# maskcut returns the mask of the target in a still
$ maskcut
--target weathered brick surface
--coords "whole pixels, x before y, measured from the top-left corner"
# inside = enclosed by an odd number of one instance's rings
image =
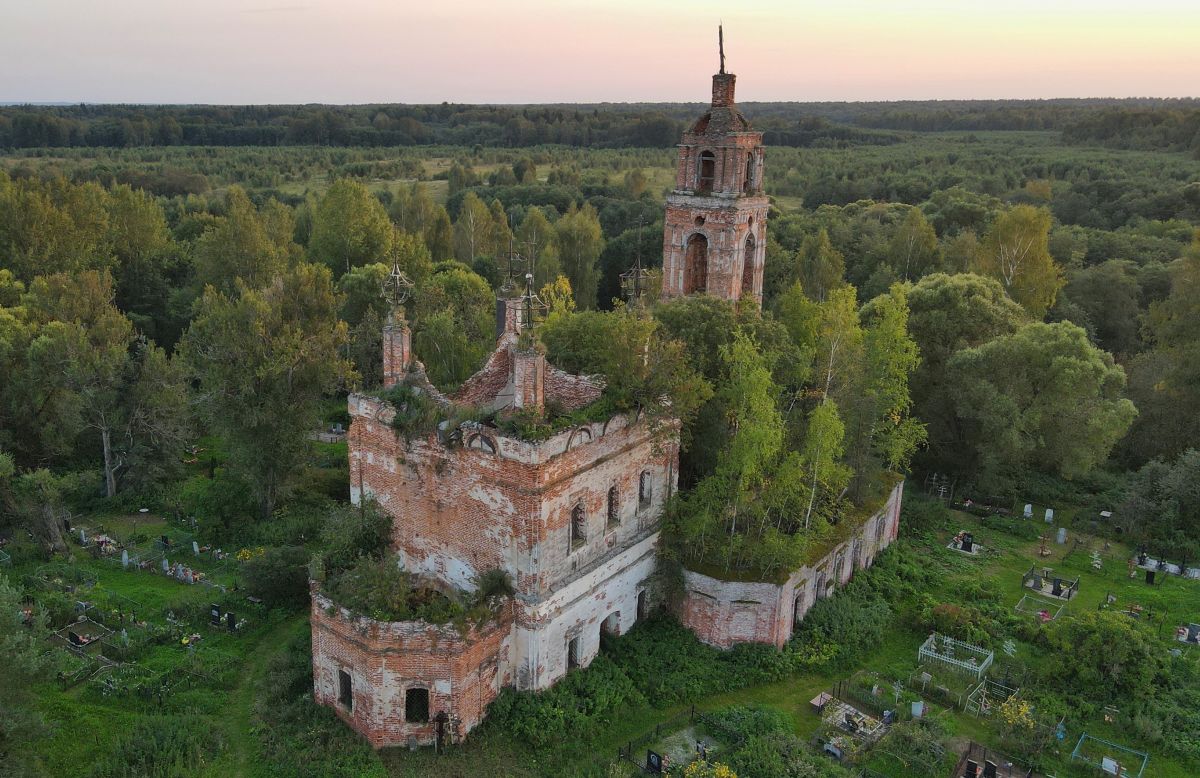
[[[403,721],[403,689],[415,684],[431,690],[431,715],[442,709],[457,717],[456,732],[465,735],[501,686],[541,690],[567,672],[569,649],[583,667],[597,654],[601,629],[624,633],[638,620],[654,570],[660,512],[677,483],[678,427],[674,424],[653,426],[646,420],[623,415],[565,430],[543,442],[526,442],[479,423],[462,424],[461,439],[447,440],[445,431],[405,439],[390,426],[395,410],[375,397],[351,394],[349,443],[352,502],[371,495],[394,519],[392,546],[406,569],[464,590],[474,590],[478,575],[495,567],[509,572],[518,591],[504,625],[459,636],[446,628],[413,623],[389,624],[325,615],[326,601],[314,599],[314,671],[318,701],[339,708],[340,715],[377,745],[401,743],[410,736],[430,743],[432,724],[412,725]],[[597,391],[595,383],[548,368],[542,380],[555,382],[555,391],[586,396]],[[337,670],[355,668],[355,700],[351,710],[337,704]]]
[[[311,614],[315,701],[333,708],[341,718],[376,747],[403,745],[411,738],[421,743],[432,743],[436,737],[434,719],[440,711],[449,715],[449,735],[458,740],[482,721],[487,706],[511,679],[512,629],[511,605],[492,622],[460,632],[455,626],[437,626],[419,622],[380,622],[352,615],[314,591]],[[411,689],[426,689],[429,695],[428,722],[411,722],[405,720],[405,694]],[[354,704],[348,707],[339,701],[339,670],[351,674]]]
[[[689,278],[686,257],[689,243],[699,235],[707,240],[707,268],[702,291],[729,300],[738,300],[744,294],[751,295],[761,305],[766,239],[766,220],[770,202],[762,193],[763,159],[762,133],[755,133],[737,108],[734,97],[735,75],[719,74],[713,77],[712,106],[683,136],[679,149],[675,189],[667,198],[663,246],[663,298],[682,296],[698,285]],[[701,181],[702,155],[712,154],[713,180],[709,186]]]
[[[869,566],[880,551],[887,547],[897,536],[903,488],[903,481],[895,486],[885,504],[847,539],[814,564],[794,571],[783,584],[738,582],[724,581],[691,571],[684,571],[684,593],[677,605],[677,613],[682,623],[691,628],[703,642],[723,648],[746,642],[767,643],[782,647],[813,603],[848,582],[856,570]]]

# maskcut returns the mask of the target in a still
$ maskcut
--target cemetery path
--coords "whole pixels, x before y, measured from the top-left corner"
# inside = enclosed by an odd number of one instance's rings
[[[209,774],[225,776],[250,776],[255,774],[254,766],[256,761],[255,739],[252,733],[255,697],[267,665],[289,642],[295,633],[301,630],[307,622],[307,612],[297,615],[279,624],[263,636],[253,650],[249,652],[240,678],[230,697],[230,705],[222,721],[228,734],[229,752]]]

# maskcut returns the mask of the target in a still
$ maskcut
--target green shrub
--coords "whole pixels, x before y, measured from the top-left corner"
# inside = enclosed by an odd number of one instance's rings
[[[245,563],[243,570],[243,579],[247,593],[260,598],[269,607],[302,608],[309,602],[308,569],[309,552],[305,548],[297,546],[269,547],[262,556],[256,557]]]
[[[380,558],[362,557],[352,568],[328,576],[323,590],[334,602],[356,613],[381,621],[421,620],[437,624],[450,622],[465,615],[464,606],[443,594],[426,588],[414,588],[412,576],[400,568],[394,556]]]
[[[150,716],[141,719],[119,739],[113,748],[103,753],[85,774],[93,778],[181,778],[195,774],[220,756],[225,744],[221,741],[219,728],[213,727],[202,717],[186,716]]]
[[[392,526],[392,517],[380,510],[375,503],[369,501],[358,507],[345,505],[329,506],[321,534],[321,543],[323,563],[327,575],[332,575],[352,567],[363,557],[379,558],[391,542]]]

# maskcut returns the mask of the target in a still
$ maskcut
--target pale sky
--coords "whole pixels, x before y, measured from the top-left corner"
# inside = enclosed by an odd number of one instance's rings
[[[1200,95],[1200,0],[822,0],[424,0],[0,0],[0,101],[201,103],[536,102],[707,101],[710,75],[717,70],[716,25],[724,21],[728,70],[739,74],[738,100],[859,100]]]

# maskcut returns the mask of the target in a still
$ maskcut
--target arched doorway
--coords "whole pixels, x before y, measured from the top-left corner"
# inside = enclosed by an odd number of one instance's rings
[[[756,252],[756,240],[753,233],[749,233],[745,242],[743,256],[743,271],[741,289],[743,294],[753,294],[754,290],[754,283]]]
[[[708,243],[706,236],[701,233],[691,235],[687,243],[685,255],[683,287],[684,294],[707,291],[707,265]]]
[[[814,595],[816,599],[822,599],[827,596],[829,586],[826,573],[822,572],[817,579],[817,583]]]

